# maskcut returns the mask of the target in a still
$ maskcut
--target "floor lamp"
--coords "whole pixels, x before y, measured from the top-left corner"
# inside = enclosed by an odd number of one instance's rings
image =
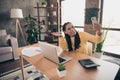
[[[18,40],[18,29],[20,31],[23,38],[24,43],[26,44],[26,41],[21,27],[19,19],[22,18],[23,18],[23,16],[22,9],[11,9],[11,13],[10,17],[13,18],[17,19],[16,20],[16,37]],[[23,67],[24,63],[23,65],[23,59],[21,55],[20,56],[21,69],[22,67],[21,72],[22,70],[22,76],[23,80],[25,80],[24,77],[24,72]]]
[[[18,9],[11,9],[11,16],[9,17],[17,19],[16,20],[16,37],[18,40],[18,29],[20,31],[23,38],[24,43],[26,44],[26,41],[21,27],[19,19],[22,18],[23,18],[23,16],[22,9],[20,9],[16,8]]]

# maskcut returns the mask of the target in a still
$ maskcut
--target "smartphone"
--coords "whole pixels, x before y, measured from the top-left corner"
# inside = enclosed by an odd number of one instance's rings
[[[95,30],[94,24],[97,23],[98,23],[96,17],[91,17],[92,24],[93,26],[93,30]]]
[[[96,17],[91,17],[92,24],[97,23],[97,21]]]

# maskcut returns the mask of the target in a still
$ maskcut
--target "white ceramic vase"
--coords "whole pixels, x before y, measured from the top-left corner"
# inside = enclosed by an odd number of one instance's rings
[[[43,5],[41,6],[46,7],[48,5]]]
[[[67,70],[60,71],[57,69],[58,76],[61,78],[65,76],[66,76]]]
[[[92,55],[97,58],[101,58],[101,57],[103,54],[103,52],[96,52]]]

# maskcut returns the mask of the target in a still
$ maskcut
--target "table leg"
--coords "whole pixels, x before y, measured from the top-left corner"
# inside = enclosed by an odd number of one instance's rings
[[[24,66],[23,59],[22,55],[18,56],[20,57],[20,64],[22,75],[22,79],[25,80],[24,75]]]

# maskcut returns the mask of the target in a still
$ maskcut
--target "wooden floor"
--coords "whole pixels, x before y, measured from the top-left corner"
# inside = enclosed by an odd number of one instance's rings
[[[0,77],[14,71],[20,69],[20,66],[19,59],[17,60],[11,60],[1,63],[0,64]],[[25,60],[24,59],[24,65],[26,66],[30,64]]]

